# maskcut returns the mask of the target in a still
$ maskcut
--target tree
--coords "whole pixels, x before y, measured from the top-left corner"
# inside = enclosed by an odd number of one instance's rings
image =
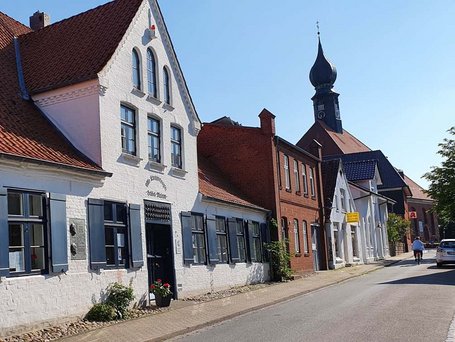
[[[387,228],[388,238],[390,242],[395,243],[402,240],[405,235],[408,231],[410,227],[410,221],[405,219],[399,215],[390,212],[387,223]]]
[[[452,222],[455,222],[455,127],[451,127],[448,131],[449,134],[453,136],[453,139],[445,138],[442,143],[438,144],[439,148],[438,154],[442,156],[443,160],[440,167],[433,166],[430,172],[427,172],[423,177],[427,179],[430,183],[429,188],[427,192],[435,202],[434,208],[442,225],[447,225]]]

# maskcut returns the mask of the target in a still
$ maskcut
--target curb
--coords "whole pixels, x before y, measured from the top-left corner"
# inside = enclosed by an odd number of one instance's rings
[[[391,260],[390,264],[384,265],[378,265],[371,269],[355,275],[348,276],[347,278],[337,281],[325,284],[311,289],[296,293],[289,296],[266,303],[252,307],[215,319],[190,327],[155,338],[146,340],[143,342],[155,342],[167,340],[179,336],[184,335],[197,330],[228,320],[256,311],[281,303],[291,300],[297,297],[342,283],[378,270],[390,266],[406,259]]]

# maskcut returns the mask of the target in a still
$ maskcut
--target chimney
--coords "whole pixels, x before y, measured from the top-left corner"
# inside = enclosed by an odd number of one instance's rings
[[[275,115],[274,115],[266,109],[263,109],[261,113],[259,114],[260,122],[260,127],[264,134],[275,135]]]
[[[37,11],[29,18],[30,20],[30,28],[35,31],[36,31],[50,25],[50,17],[47,13],[38,11]]]

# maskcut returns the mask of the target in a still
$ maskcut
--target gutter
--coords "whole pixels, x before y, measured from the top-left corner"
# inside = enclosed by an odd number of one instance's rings
[[[246,208],[252,209],[258,211],[268,213],[270,212],[270,210],[252,205],[239,204],[228,201],[223,200],[213,197],[205,195],[204,196],[201,192],[202,198],[202,199],[206,201],[219,203],[223,204],[227,204],[235,207]]]

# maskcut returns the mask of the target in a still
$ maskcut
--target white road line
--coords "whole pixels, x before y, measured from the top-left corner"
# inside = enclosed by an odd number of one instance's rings
[[[455,313],[451,324],[449,328],[447,339],[446,338],[445,342],[455,342]]]

